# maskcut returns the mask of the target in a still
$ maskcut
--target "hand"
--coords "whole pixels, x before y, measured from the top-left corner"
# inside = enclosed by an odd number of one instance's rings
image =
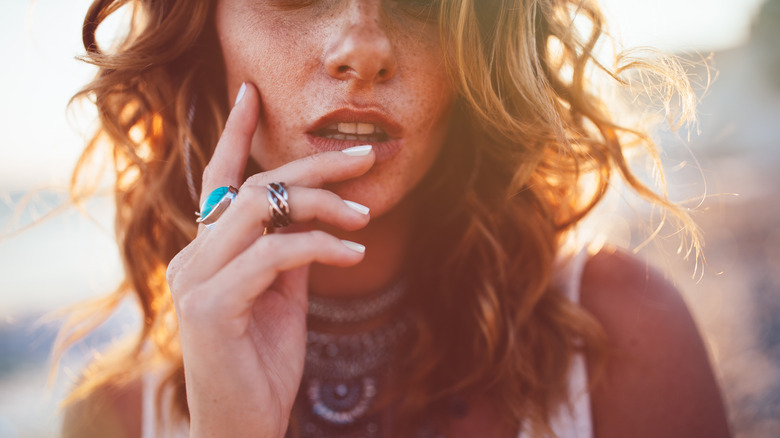
[[[351,248],[335,237],[306,225],[315,220],[347,231],[363,228],[370,217],[352,208],[337,195],[321,188],[324,184],[339,182],[362,175],[374,164],[374,151],[362,156],[351,156],[340,151],[323,153],[297,160],[273,170],[254,175],[240,186],[259,113],[259,96],[254,86],[245,83],[245,91],[232,110],[223,133],[203,176],[203,198],[219,186],[240,185],[238,196],[210,231],[202,226],[195,240],[178,254],[169,265],[167,278],[173,297],[180,330],[190,419],[190,436],[240,436],[283,437],[302,376],[305,352],[308,266],[313,262],[337,266],[353,266],[363,259],[362,251]],[[270,222],[266,185],[272,182],[286,182],[293,225],[280,233],[262,235]]]

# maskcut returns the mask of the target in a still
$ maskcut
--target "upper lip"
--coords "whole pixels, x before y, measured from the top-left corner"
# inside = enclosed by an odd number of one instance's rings
[[[342,108],[331,112],[325,115],[312,124],[307,133],[313,134],[335,123],[353,123],[357,122],[364,123],[370,123],[379,127],[391,138],[400,138],[403,130],[401,125],[383,112],[378,110],[370,109],[362,109]]]

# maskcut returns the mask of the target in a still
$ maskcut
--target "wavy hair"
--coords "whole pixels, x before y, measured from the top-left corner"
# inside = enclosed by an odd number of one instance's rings
[[[451,143],[458,153],[442,154],[417,193],[435,213],[419,218],[427,252],[416,255],[413,285],[426,293],[413,295],[420,313],[417,341],[401,367],[403,399],[398,411],[408,429],[421,420],[421,413],[438,412],[453,395],[479,396],[489,400],[507,428],[523,423],[538,435],[553,435],[548,423],[555,408],[566,400],[566,373],[574,355],[588,354],[594,379],[606,357],[606,339],[596,319],[558,292],[552,278],[563,239],[603,198],[616,174],[642,197],[663,208],[690,230],[696,229],[685,211],[669,201],[663,189],[645,186],[626,161],[628,147],[641,146],[661,166],[649,135],[637,126],[620,126],[592,79],[599,74],[614,86],[630,87],[630,77],[652,76],[663,103],[679,100],[678,122],[685,118],[694,104],[685,74],[673,60],[618,57],[613,68],[600,64],[594,51],[606,34],[604,19],[594,0],[454,0],[435,2],[430,19],[438,18],[450,76],[459,96]],[[170,372],[164,386],[173,390],[175,411],[187,417],[181,356],[174,312],[164,275],[168,262],[197,234],[191,211],[197,208],[188,188],[187,173],[200,175],[224,126],[228,111],[223,70],[213,20],[214,1],[94,0],[83,25],[84,60],[99,67],[98,76],[73,98],[90,98],[99,109],[100,126],[74,171],[71,192],[77,202],[92,192],[94,181],[87,170],[101,151],[110,153],[115,173],[116,231],[127,278],[112,296],[78,310],[63,331],[61,345],[67,345],[102,322],[125,296],[134,295],[144,316],[140,332],[126,347],[89,367],[70,399],[86,397],[98,388],[132,381],[157,364],[166,364]],[[99,48],[94,34],[104,19],[126,4],[132,4],[131,30],[113,50]],[[184,153],[188,143],[193,157]]]

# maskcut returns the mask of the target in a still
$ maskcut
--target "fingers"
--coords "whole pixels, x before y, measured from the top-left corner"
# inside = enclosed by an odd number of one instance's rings
[[[251,176],[243,185],[264,186],[272,182],[284,182],[291,185],[310,187],[321,187],[329,183],[340,182],[363,175],[371,168],[375,160],[375,154],[371,145],[364,145],[340,151],[332,151],[315,154],[296,160],[271,170]]]
[[[259,114],[259,95],[255,87],[248,83],[243,83],[236,97],[236,102],[226,122],[225,128],[216,147],[212,157],[204,171],[202,184],[201,203],[217,187],[232,185],[239,188],[241,183],[250,151],[252,138],[257,125]]]
[[[199,301],[198,305],[208,306],[213,311],[219,311],[223,316],[245,311],[248,305],[269,288],[280,273],[298,268],[316,262],[336,266],[351,266],[360,262],[364,256],[364,248],[351,242],[344,242],[324,232],[316,230],[302,233],[267,235],[255,240],[246,250],[232,260],[219,272],[203,282],[203,290],[219,289],[231,294],[230,299],[219,294],[209,294],[210,298],[192,297]]]
[[[250,186],[244,185],[235,200],[209,233],[202,237],[201,250],[193,261],[193,271],[203,278],[207,278],[209,274],[225,265],[263,235],[265,227],[272,223],[266,187]],[[305,223],[317,221],[349,231],[357,230],[367,225],[370,219],[368,208],[356,203],[344,201],[337,195],[326,190],[301,187],[288,187],[291,220],[295,223]]]
[[[318,221],[341,228],[348,231],[353,231],[364,227],[369,222],[369,209],[355,202],[345,201],[334,193],[327,190],[294,186],[287,188],[290,217],[293,223],[305,223],[313,221]],[[231,207],[220,220],[226,222],[225,228],[230,228],[231,232],[250,232],[256,230],[262,233],[263,228],[271,225],[272,219],[268,194],[268,189],[264,186],[244,186]]]

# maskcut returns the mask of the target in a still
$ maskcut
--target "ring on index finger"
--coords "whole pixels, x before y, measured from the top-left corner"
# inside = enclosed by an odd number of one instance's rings
[[[212,191],[204,201],[201,207],[201,211],[195,214],[198,216],[197,223],[203,223],[210,230],[235,198],[239,190],[232,186],[227,187],[220,187]]]
[[[275,182],[266,185],[267,190],[267,198],[269,202],[269,211],[271,219],[271,223],[274,228],[279,228],[287,226],[291,224],[290,211],[288,200],[288,193],[284,183],[280,182]]]

